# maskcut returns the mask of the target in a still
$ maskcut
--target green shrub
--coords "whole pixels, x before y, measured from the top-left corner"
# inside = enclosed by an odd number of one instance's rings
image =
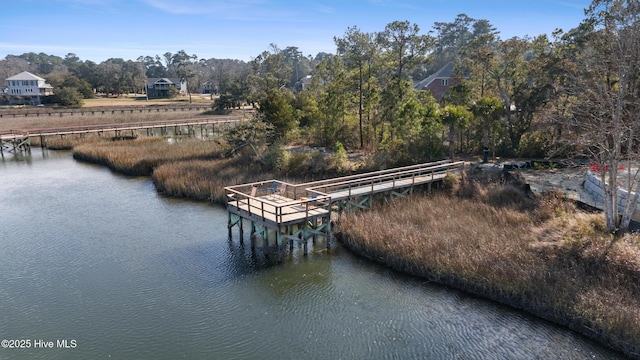
[[[82,107],[83,103],[83,98],[81,94],[75,88],[67,87],[62,87],[56,91],[55,96],[54,102],[55,102],[61,106],[76,108]]]
[[[272,170],[277,172],[281,172],[286,170],[288,166],[289,157],[289,153],[285,146],[281,142],[277,142],[268,147],[267,151],[264,157],[265,164],[267,169]]]
[[[332,157],[332,165],[339,171],[343,170],[347,166],[348,160],[347,154],[346,150],[341,142],[337,140],[334,147],[334,153]]]

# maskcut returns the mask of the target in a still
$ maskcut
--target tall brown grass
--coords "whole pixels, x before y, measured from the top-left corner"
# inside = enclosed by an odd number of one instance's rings
[[[495,182],[490,185],[471,180],[455,186],[454,194],[440,194],[403,199],[368,211],[342,214],[339,224],[340,237],[347,246],[360,254],[398,270],[448,285],[522,309],[575,330],[634,357],[640,357],[640,238],[637,234],[616,238],[606,232],[601,214],[581,212],[573,204],[563,201],[559,193],[550,193],[543,197],[534,197],[526,193],[521,184]]]
[[[151,137],[122,141],[87,141],[73,148],[73,155],[76,159],[105,165],[117,172],[128,175],[151,176],[158,191],[167,196],[180,197],[203,201],[212,201],[223,204],[225,200],[224,186],[269,179],[275,177],[272,173],[264,170],[261,165],[243,158],[225,158],[228,149],[219,139],[205,140],[190,138],[177,140],[170,138]]]
[[[73,155],[75,159],[93,162],[105,165],[115,171],[129,175],[151,175],[154,168],[162,164],[177,161],[214,159],[219,157],[222,148],[218,142],[214,140],[206,141],[194,139],[187,139],[177,140],[170,138],[151,137],[125,141],[106,141],[74,146]]]
[[[168,196],[181,197],[203,201],[212,201],[219,204],[225,204],[226,198],[224,187],[239,184],[265,180],[273,178],[273,174],[264,171],[259,167],[252,166],[248,164],[239,163],[236,159],[217,159],[215,160],[196,160],[164,163],[156,168],[153,173],[153,178],[157,191]]]

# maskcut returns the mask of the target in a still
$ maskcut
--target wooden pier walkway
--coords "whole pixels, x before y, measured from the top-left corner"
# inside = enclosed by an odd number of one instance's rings
[[[41,147],[46,147],[46,137],[51,136],[58,136],[77,135],[84,136],[88,134],[94,133],[102,135],[106,132],[113,132],[114,137],[121,137],[128,132],[133,136],[137,130],[146,130],[148,136],[153,136],[156,129],[159,129],[161,135],[168,135],[168,129],[173,128],[173,132],[178,135],[182,133],[182,128],[187,128],[187,134],[195,134],[198,127],[202,136],[209,132],[221,131],[226,130],[242,120],[236,116],[213,116],[208,117],[189,119],[162,121],[156,121],[92,125],[87,125],[67,127],[45,128],[40,128],[25,130],[11,130],[0,132],[0,151],[7,148],[11,151],[20,150],[28,150],[30,146],[29,138],[36,137],[40,138]]]
[[[280,260],[282,247],[286,243],[293,247],[294,241],[302,242],[306,256],[308,240],[319,236],[327,239],[327,248],[331,237],[331,212],[349,211],[355,209],[367,209],[371,207],[374,194],[386,194],[392,197],[409,196],[416,186],[426,185],[430,188],[431,184],[441,181],[449,173],[459,172],[464,166],[464,162],[441,161],[378,171],[300,184],[292,184],[276,180],[265,181],[226,187],[229,239],[231,239],[233,227],[238,226],[241,243],[244,237],[244,220],[249,221],[251,226],[250,232],[251,246],[255,246],[255,237],[263,238],[265,251],[269,252],[269,232],[275,233],[275,242]]]
[[[5,133],[0,133],[0,154],[3,155],[5,150],[9,152],[24,151],[30,151],[30,137],[28,132],[16,131],[15,132]]]
[[[187,112],[206,111],[211,109],[211,103],[195,103],[179,105],[177,104],[169,105],[151,104],[147,105],[125,106],[103,106],[85,107],[76,109],[66,108],[45,107],[10,109],[0,109],[0,119],[5,118],[36,117],[55,117],[78,116],[88,116],[111,115],[122,114],[145,113]]]

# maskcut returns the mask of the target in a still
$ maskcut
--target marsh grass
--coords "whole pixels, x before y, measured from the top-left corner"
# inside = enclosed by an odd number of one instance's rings
[[[489,183],[470,180],[454,186],[453,195],[440,193],[432,196],[419,196],[392,202],[369,211],[343,214],[339,223],[339,236],[347,246],[360,254],[398,270],[448,285],[522,309],[587,335],[631,356],[638,357],[640,353],[640,243],[638,235],[627,235],[623,238],[615,238],[606,232],[601,214],[581,212],[572,203],[564,202],[559,193],[550,193],[543,197],[533,197],[521,183],[503,180]]]
[[[172,138],[150,137],[133,140],[119,141],[104,141],[74,146],[73,155],[75,159],[106,165],[113,170],[128,175],[151,175],[154,168],[162,164],[178,161],[203,160],[219,158],[222,148],[220,143],[213,140],[207,141],[191,139],[176,140]]]
[[[85,139],[85,143],[74,146],[73,155],[75,159],[104,165],[117,172],[128,175],[145,176],[152,176],[157,191],[167,196],[187,198],[200,201],[213,201],[224,205],[225,199],[224,186],[270,179],[275,176],[269,171],[264,171],[260,165],[238,157],[225,158],[228,148],[219,139],[207,140],[188,138],[177,140],[172,138],[146,137],[133,140],[117,141]]]
[[[219,204],[225,204],[226,201],[224,187],[237,184],[266,180],[275,177],[269,172],[262,171],[260,167],[256,167],[249,164],[240,163],[235,159],[216,159],[212,160],[195,160],[164,163],[156,168],[152,177],[158,191],[166,196],[181,197],[204,201],[212,201]]]

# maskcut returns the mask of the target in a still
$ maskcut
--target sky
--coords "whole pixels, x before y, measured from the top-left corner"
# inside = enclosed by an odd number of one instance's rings
[[[498,30],[502,39],[550,34],[558,27],[566,31],[577,26],[584,17],[584,9],[590,5],[589,0],[308,0],[5,0],[0,8],[0,59],[9,54],[18,55],[28,52],[44,53],[62,57],[72,52],[82,60],[89,60],[99,63],[110,58],[134,60],[141,56],[152,56],[181,51],[197,55],[198,59],[223,58],[250,61],[274,44],[281,49],[294,45],[306,56],[321,52],[336,53],[334,37],[342,37],[349,27],[357,27],[363,32],[381,32],[390,22],[407,20],[418,25],[423,35],[429,33],[435,22],[453,22],[458,14],[463,13],[474,19],[486,19]]]

